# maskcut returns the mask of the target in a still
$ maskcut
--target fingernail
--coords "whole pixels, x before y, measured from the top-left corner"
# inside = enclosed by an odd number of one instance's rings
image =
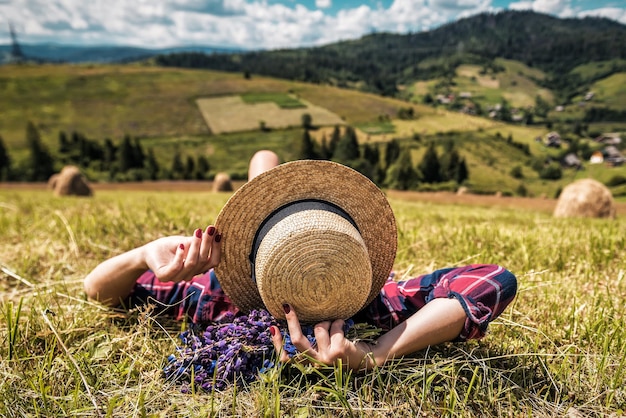
[[[275,336],[276,332],[275,328],[272,326],[270,326],[269,331],[271,335],[271,336]]]
[[[209,236],[213,236],[215,232],[215,227],[213,226],[209,226],[207,229],[207,233]]]
[[[197,238],[201,238],[202,234],[202,233],[201,229],[196,229],[195,234],[195,235]]]
[[[221,234],[217,234],[215,237],[215,242],[219,243],[221,240],[222,236]]]
[[[181,250],[184,250],[184,244],[180,244],[179,247]]]
[[[287,304],[283,304],[283,307],[285,314],[289,314],[291,310],[290,306]]]

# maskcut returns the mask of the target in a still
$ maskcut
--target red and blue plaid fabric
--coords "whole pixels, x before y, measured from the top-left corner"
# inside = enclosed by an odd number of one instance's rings
[[[456,298],[462,305],[467,315],[465,327],[457,340],[477,339],[484,336],[489,323],[498,316],[515,297],[517,289],[517,282],[515,276],[507,270],[497,265],[484,264],[442,269],[431,273],[404,280],[395,280],[393,272],[376,298],[352,319],[367,322],[386,330],[390,329],[405,320],[435,298]],[[187,282],[159,282],[151,271],[147,271],[138,279],[128,302],[130,306],[152,301],[157,303],[159,311],[173,316],[180,320],[186,317],[192,322],[199,323],[220,320],[227,312],[238,313],[238,309],[223,291],[212,270]]]

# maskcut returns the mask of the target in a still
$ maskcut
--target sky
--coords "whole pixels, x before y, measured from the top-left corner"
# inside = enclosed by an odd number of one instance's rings
[[[626,0],[342,0],[62,0],[0,0],[0,44],[10,44],[9,28],[12,24],[21,43],[54,43],[72,45],[119,45],[158,48],[192,45],[230,48],[259,49],[293,48],[328,44],[342,40],[355,39],[373,32],[403,33],[430,30],[452,21],[479,13],[506,10],[532,10],[561,17],[603,16],[626,25]]]

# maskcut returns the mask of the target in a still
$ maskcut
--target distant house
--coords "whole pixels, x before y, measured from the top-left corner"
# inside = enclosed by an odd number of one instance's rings
[[[561,162],[564,167],[571,168],[581,169],[582,167],[582,162],[576,154],[572,153],[567,153]]]
[[[562,139],[559,133],[553,131],[553,132],[548,133],[546,137],[546,145],[549,147],[560,148],[560,147],[562,143]]]
[[[603,134],[599,136],[594,139],[596,142],[601,143],[607,145],[612,145],[616,146],[620,144],[622,141],[619,133],[603,133]]]
[[[594,95],[594,92],[590,92],[592,91],[586,93],[584,99],[585,101],[589,101],[593,99]]]
[[[626,159],[616,147],[611,145],[606,147],[603,151],[604,156],[604,160],[607,165],[614,166],[619,166],[626,163]]]
[[[595,151],[591,156],[589,161],[591,165],[592,164],[600,164],[604,162],[604,156],[602,152],[600,151]]]
[[[460,92],[459,97],[462,98],[467,99],[472,97],[472,93],[470,92]]]
[[[563,112],[564,110],[564,106],[560,105],[558,106],[556,106],[555,109],[557,112]]]

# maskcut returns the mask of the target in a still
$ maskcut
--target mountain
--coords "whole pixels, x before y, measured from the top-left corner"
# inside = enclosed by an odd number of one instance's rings
[[[207,55],[196,53],[171,54],[157,57],[156,63],[166,66],[179,66],[255,73],[287,79],[319,83],[328,83],[344,87],[355,87],[363,90],[391,96],[397,95],[399,85],[452,73],[461,64],[490,65],[496,57],[519,61],[547,73],[557,88],[567,88],[573,81],[563,76],[578,66],[593,61],[606,61],[626,58],[626,26],[605,18],[562,19],[529,11],[506,11],[498,13],[485,13],[462,19],[427,32],[404,34],[377,33],[365,36],[357,40],[341,42],[320,47]]]
[[[20,44],[21,50],[26,60],[38,62],[69,63],[84,63],[88,62],[101,63],[112,63],[129,62],[143,60],[157,55],[181,53],[199,53],[203,54],[224,53],[241,53],[242,49],[233,49],[198,46],[186,46],[167,48],[153,49],[123,46],[83,46],[63,45],[51,43],[43,44]],[[11,45],[0,45],[0,64],[10,62]]]

